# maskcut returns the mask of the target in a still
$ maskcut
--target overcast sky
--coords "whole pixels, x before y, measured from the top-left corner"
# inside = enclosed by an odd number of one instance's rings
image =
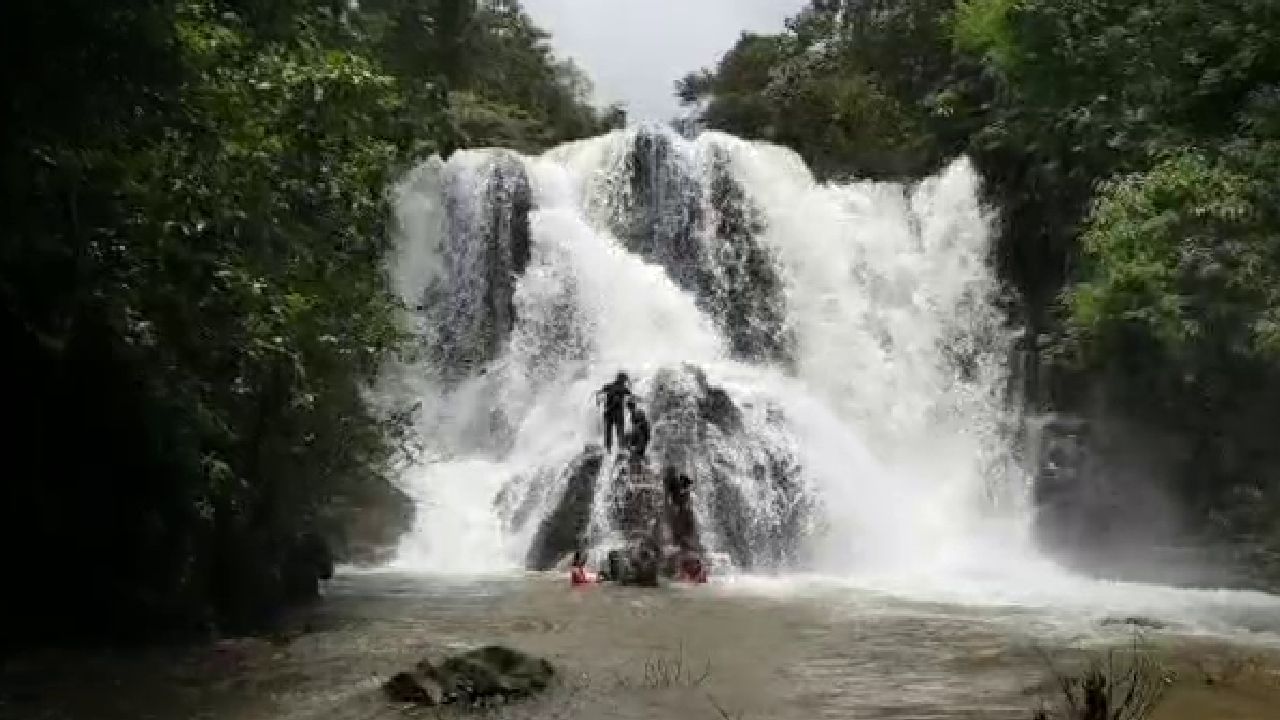
[[[776,32],[783,29],[784,20],[805,5],[805,0],[523,0],[526,11],[549,33],[560,55],[573,58],[593,78],[598,102],[624,101],[633,120],[647,119],[666,120],[676,115],[679,106],[673,95],[674,82],[690,71],[714,64],[745,30],[756,32]]]

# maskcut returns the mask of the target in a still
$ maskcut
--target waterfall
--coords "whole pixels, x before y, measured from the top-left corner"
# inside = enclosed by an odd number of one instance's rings
[[[417,167],[396,189],[400,234],[394,276],[422,342],[418,359],[386,371],[381,391],[422,401],[416,423],[428,457],[404,471],[403,484],[419,503],[417,526],[400,547],[399,565],[433,571],[477,571],[544,566],[566,546],[607,543],[616,532],[617,466],[598,450],[602,422],[592,394],[619,371],[627,371],[653,425],[652,462],[684,469],[695,479],[695,505],[705,544],[739,568],[879,574],[909,567],[923,573],[974,566],[1027,546],[1026,481],[1011,449],[1014,436],[1008,365],[1013,335],[996,304],[999,287],[989,262],[990,219],[978,202],[978,179],[965,158],[918,184],[818,184],[794,152],[713,132],[689,141],[659,128],[635,128],[562,146],[535,158],[499,150],[467,151]]]

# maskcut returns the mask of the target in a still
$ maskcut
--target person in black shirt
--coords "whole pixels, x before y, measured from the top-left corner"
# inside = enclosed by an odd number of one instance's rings
[[[629,441],[632,459],[638,461],[643,459],[650,440],[650,425],[644,410],[638,406],[633,398],[627,400],[627,407],[630,412],[630,421],[631,429],[629,437]]]
[[[629,379],[626,373],[620,372],[614,381],[602,387],[597,393],[597,400],[603,400],[603,415],[606,453],[611,452],[615,435],[620,445],[624,442],[625,408],[625,402],[630,396]]]

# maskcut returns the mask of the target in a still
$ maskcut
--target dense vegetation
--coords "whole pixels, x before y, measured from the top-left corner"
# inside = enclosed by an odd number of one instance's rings
[[[427,154],[475,144],[500,143],[529,149],[598,131],[623,119],[616,108],[602,115],[588,105],[586,81],[573,66],[559,61],[515,0],[365,0],[357,9],[343,0],[145,0],[128,4],[89,0],[7,0],[0,11],[0,51],[9,81],[4,93],[5,134],[0,143],[0,342],[10,363],[6,471],[0,487],[0,519],[7,559],[2,639],[165,630],[243,629],[263,625],[288,601],[311,595],[328,559],[322,538],[344,550],[361,512],[396,512],[397,497],[384,476],[401,428],[394,416],[373,411],[363,395],[375,370],[403,341],[382,263],[389,249],[388,185],[398,171]]]
[[[1164,461],[1159,484],[1185,512],[1183,530],[1280,542],[1280,373],[1280,7],[1273,0],[815,0],[777,36],[744,35],[714,69],[689,74],[676,89],[704,124],[793,146],[824,176],[918,177],[962,151],[973,157],[1004,220],[996,259],[1019,300],[1033,361],[1026,377],[1029,400],[1040,408],[1085,413],[1112,435],[1130,427]],[[1114,485],[1136,482],[1138,473],[1116,478]]]

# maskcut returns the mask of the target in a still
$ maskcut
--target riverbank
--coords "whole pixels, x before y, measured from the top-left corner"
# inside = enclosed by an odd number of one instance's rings
[[[501,711],[501,717],[690,718],[928,717],[1027,720],[1043,695],[1052,699],[1051,674],[1042,656],[1047,653],[1061,667],[1072,667],[1088,650],[1130,643],[1134,629],[1028,608],[971,607],[903,601],[869,592],[789,589],[785,583],[734,584],[649,591],[609,587],[573,591],[560,578],[539,575],[464,581],[375,573],[340,575],[328,589],[327,601],[296,617],[291,630],[275,639],[229,640],[198,648],[133,651],[46,651],[7,662],[0,672],[0,716],[6,720],[103,720],[189,718],[240,720],[345,720],[415,716],[386,702],[379,689],[381,681],[418,659],[481,643],[506,643],[552,660],[562,669],[562,684],[540,700]],[[1228,638],[1153,631],[1148,639],[1172,669],[1170,689],[1154,720],[1185,720],[1213,717],[1265,720],[1280,703],[1280,635],[1265,629]]]

